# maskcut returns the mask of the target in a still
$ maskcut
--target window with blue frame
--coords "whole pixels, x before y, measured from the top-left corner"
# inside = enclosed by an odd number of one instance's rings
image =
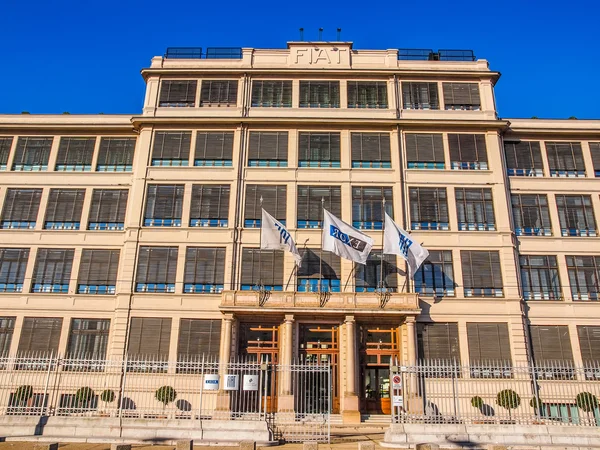
[[[1,229],[35,229],[42,193],[42,189],[17,188],[8,188],[6,194],[0,222]]]
[[[545,142],[548,160],[549,169],[551,177],[586,177],[586,169],[580,142]]]
[[[81,319],[72,319],[67,347],[67,352],[66,357],[74,359],[101,360],[105,359],[109,336],[110,326],[110,319]]]
[[[131,172],[136,142],[136,138],[101,137],[98,159],[97,162],[96,171],[101,172]]]
[[[561,231],[561,236],[597,237],[597,231],[593,208],[590,195],[555,195],[558,212]]]
[[[387,82],[383,81],[347,81],[347,96],[348,108],[358,108],[387,109],[388,107]]]
[[[225,248],[187,247],[186,252],[186,256],[184,280],[184,293],[207,294],[214,294],[221,293],[224,288]]]
[[[385,211],[393,218],[393,199],[391,187],[352,187],[352,224],[355,228],[364,229],[372,229],[379,230],[383,229],[384,215],[384,206],[383,201],[385,198]]]
[[[315,167],[340,168],[340,132],[325,133],[313,132],[299,132],[298,155],[298,167]]]
[[[443,362],[442,368],[437,370],[433,370],[425,376],[438,377],[447,377],[455,375],[453,370],[444,369],[443,366],[452,367],[452,365],[461,360],[460,353],[460,346],[458,330],[458,324],[455,322],[431,322],[427,323],[421,322],[416,324],[418,356],[420,360],[426,360]]]
[[[351,135],[351,142],[352,168],[391,168],[390,133],[353,133]]]
[[[455,296],[455,285],[453,270],[453,264],[452,251],[448,250],[429,250],[429,255],[414,275],[414,288],[416,292],[423,296],[446,297],[451,297]]]
[[[355,292],[396,292],[398,287],[398,269],[396,255],[384,255],[382,260],[382,250],[371,251],[368,257],[366,265],[355,263]]]
[[[299,107],[316,108],[340,108],[340,85],[339,81],[300,81]]]
[[[144,226],[153,227],[180,227],[181,223],[184,189],[184,185],[149,184],[148,186],[145,213],[144,216]]]
[[[566,256],[566,260],[569,277],[572,299],[576,301],[596,301],[600,300],[600,256]]]
[[[4,316],[0,318],[0,357],[5,358],[9,356],[14,330],[15,325],[16,317]]]
[[[496,229],[494,209],[491,189],[483,188],[475,188],[471,189],[461,188],[455,188],[455,194],[459,231],[495,231]]]
[[[543,167],[540,143],[539,141],[531,141],[511,140],[505,139],[504,146],[507,171],[509,176],[520,176],[539,177],[543,176]]]
[[[30,252],[29,248],[0,248],[0,292],[23,292],[23,285]],[[0,351],[2,346],[0,342]]]
[[[191,146],[191,131],[160,131],[155,133],[151,161],[151,166],[188,166]]]
[[[286,185],[261,185],[247,184],[246,191],[244,217],[244,228],[261,228],[262,212],[263,208],[277,220],[285,225],[286,221],[287,192]]]
[[[326,209],[337,217],[341,217],[341,186],[307,186],[299,185],[297,189],[297,228],[307,228],[316,229],[322,227],[323,215],[323,209]]]
[[[88,226],[88,230],[119,231],[123,230],[128,199],[128,189],[94,189],[93,191]]]
[[[12,165],[12,170],[17,171],[46,171],[48,168],[48,161],[53,141],[53,137],[19,137],[17,142],[14,159]]]
[[[449,230],[449,224],[446,188],[435,188],[415,187],[409,189],[410,206],[411,216],[411,230]]]
[[[511,194],[511,202],[516,236],[552,236],[551,220],[549,214],[548,202],[546,194]]]
[[[463,277],[464,297],[503,297],[504,295],[500,257],[498,251],[461,251],[461,262]]]
[[[283,270],[284,252],[279,250],[262,250],[255,248],[245,248],[242,250],[241,269],[241,279],[240,286],[241,290],[252,290],[283,291]]]
[[[198,131],[196,137],[196,141],[194,159],[194,166],[211,167],[231,167],[232,163],[233,143],[234,135],[233,131]]]
[[[230,185],[214,185],[207,184],[203,185],[193,185],[192,190],[192,196],[190,214],[190,226],[195,227],[228,227],[228,220],[230,196]]]
[[[340,257],[330,252],[327,252],[320,249],[311,249],[305,248],[300,250],[302,257],[302,266],[298,268],[297,275],[297,292],[341,292],[341,262]]]
[[[529,328],[533,353],[533,361],[536,366],[538,379],[571,379],[574,377],[573,366],[574,362],[570,338],[569,330],[567,325],[530,325]]]
[[[37,252],[32,281],[31,292],[36,293],[68,293],[74,254],[74,249],[39,248]]]
[[[9,156],[14,138],[12,137],[0,137],[0,171],[7,170],[7,165]]]
[[[107,295],[116,293],[116,286],[120,252],[119,250],[101,249],[83,249],[81,259],[77,284],[77,293],[82,294],[88,294]]]
[[[469,362],[471,366],[471,376],[478,378],[498,378],[509,377],[513,374],[510,369],[512,362],[508,323],[485,323],[467,322],[467,335],[469,354]],[[493,366],[493,370],[490,370],[490,366]]]
[[[253,167],[287,167],[288,163],[288,132],[262,131],[250,132],[248,162],[248,166]]]
[[[175,287],[178,252],[178,247],[141,246],[139,250],[139,254],[136,275],[136,292],[143,293],[175,293]]]
[[[50,189],[44,222],[44,229],[55,230],[79,230],[82,210],[85,194],[85,189]]]
[[[600,142],[590,142],[589,145],[593,165],[594,173],[594,177],[600,177]],[[2,145],[0,140],[0,149]]]
[[[488,163],[486,143],[484,134],[448,134],[449,147],[450,153],[451,169],[456,170],[488,170]]]
[[[91,171],[93,155],[96,141],[95,137],[91,138],[81,137],[61,137],[56,162],[55,171]]]
[[[430,169],[438,170],[445,169],[445,161],[443,139],[442,133],[432,134],[426,134],[406,133],[405,140],[407,164],[407,168],[412,169]]]
[[[525,300],[562,300],[560,277],[559,275],[556,256],[532,255],[520,255],[519,258],[521,278],[521,285],[523,296]]]
[[[292,107],[292,80],[254,80],[252,83],[251,107]]]
[[[39,358],[40,356],[44,359],[51,355],[57,355],[62,329],[63,318],[58,317],[24,317],[18,345],[17,356],[24,357],[33,356]],[[15,367],[18,370],[48,370],[49,365],[40,362],[32,366],[32,364],[20,364]],[[41,407],[43,402],[39,401],[38,405]]]
[[[177,358],[182,364],[177,367],[177,373],[198,373],[192,371],[197,370],[197,365],[193,364],[191,367],[184,363],[189,361],[196,362],[200,356],[217,359],[219,356],[221,337],[221,330],[222,320],[218,318],[216,319],[185,319],[180,319],[177,353]]]
[[[163,80],[161,83],[159,101],[158,107],[194,107],[197,89],[197,80]]]
[[[166,365],[162,363],[169,358],[169,352],[172,323],[172,319],[163,317],[132,317],[130,322],[128,346],[127,351],[128,359],[134,363],[130,366],[130,371],[141,371],[166,372]],[[148,359],[153,359],[152,363],[148,364]]]

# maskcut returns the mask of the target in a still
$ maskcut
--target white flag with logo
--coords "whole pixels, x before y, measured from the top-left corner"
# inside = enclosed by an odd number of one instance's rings
[[[385,217],[384,246],[384,254],[396,254],[402,256],[408,263],[410,279],[412,278],[421,265],[429,255],[428,250],[424,248],[413,238],[395,223],[391,217],[386,212]]]
[[[344,222],[327,211],[323,209],[324,213],[322,244],[323,250],[329,251],[343,258],[357,262],[361,264],[365,264],[374,242],[372,238]]]
[[[261,249],[276,250],[282,250],[291,252],[296,261],[299,268],[301,265],[302,257],[297,249],[294,241],[284,225],[278,221],[262,208],[261,233]]]

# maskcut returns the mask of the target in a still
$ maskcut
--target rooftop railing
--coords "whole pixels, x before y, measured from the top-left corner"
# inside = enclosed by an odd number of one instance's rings
[[[475,61],[475,56],[473,50],[439,50],[435,52],[431,49],[398,49],[398,59],[401,60],[426,61]]]
[[[168,47],[164,56],[167,59],[242,59],[242,48],[220,47],[207,47],[204,53],[200,47]]]

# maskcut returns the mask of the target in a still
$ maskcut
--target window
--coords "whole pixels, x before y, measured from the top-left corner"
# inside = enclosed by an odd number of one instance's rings
[[[202,80],[200,107],[223,106],[236,106],[237,102],[238,80]]]
[[[7,170],[7,165],[13,141],[13,137],[0,137],[0,170]]]
[[[504,293],[503,290],[502,275],[499,252],[495,251],[461,251],[461,263],[463,275],[463,279],[464,293],[465,297],[503,297]]]
[[[410,133],[406,135],[406,144],[407,166],[410,169],[445,169],[445,165],[443,139],[442,134],[414,134]]]
[[[382,259],[382,253],[380,249],[379,251],[372,251],[368,256],[366,265],[355,263],[355,292],[396,292],[398,287],[397,275],[398,271],[397,263],[395,255],[383,255],[383,262]]]
[[[88,230],[124,230],[124,223],[128,199],[128,189],[93,189],[92,199],[89,217]]]
[[[24,356],[28,355],[35,356],[50,356],[50,354],[57,355],[61,332],[63,318],[29,317],[24,318],[18,348],[18,356]],[[31,367],[19,367],[23,370]],[[36,368],[44,368],[39,366],[36,363]]]
[[[573,357],[568,328],[568,326],[536,325],[531,325],[530,329],[533,351],[533,357],[536,365],[543,366],[548,365],[554,366],[556,371],[560,371],[561,366],[573,367]],[[547,370],[538,371],[538,377],[543,378],[553,378],[555,375],[555,371]]]
[[[423,360],[438,361],[453,363],[460,361],[460,351],[458,335],[458,327],[457,323],[449,323],[437,322],[435,323],[417,323],[417,334],[419,359]]]
[[[144,220],[144,226],[177,227],[181,227],[181,223],[184,189],[184,185],[151,185],[148,185],[148,192]]]
[[[589,143],[593,166],[595,177],[600,177],[600,142],[595,142],[597,143]],[[0,140],[0,149],[2,145],[2,144]]]
[[[597,232],[593,209],[590,196],[586,195],[556,195],[556,199],[562,236],[597,236]]]
[[[551,222],[549,214],[547,196],[543,194],[512,194],[511,199],[512,209],[516,236],[552,236]]]
[[[142,360],[149,357],[154,357],[160,360],[167,360],[169,356],[169,352],[171,329],[171,318],[146,318],[132,317],[130,325],[128,347],[128,358],[135,360],[137,359]]]
[[[288,132],[250,132],[248,164],[251,167],[287,167],[288,163]]]
[[[189,162],[189,156],[191,145],[191,132],[156,132],[154,142],[152,154],[152,166],[188,166]]]
[[[352,168],[391,168],[390,133],[351,133]]]
[[[203,132],[199,131],[197,134],[194,161],[194,166],[232,167],[232,162],[234,132]]]
[[[190,216],[190,226],[197,227],[228,227],[228,220],[230,196],[230,185],[193,185],[192,190],[192,194]]]
[[[222,321],[219,319],[181,319],[180,323],[178,343],[178,361],[182,361],[202,355],[209,358],[219,358],[221,330],[221,325]]]
[[[299,132],[299,146],[298,150],[299,156],[299,167],[329,167],[340,168],[340,133],[329,133]]]
[[[447,110],[472,110],[479,111],[481,107],[479,88],[478,83],[443,83],[444,101],[446,111]]]
[[[431,188],[418,187],[409,189],[411,218],[411,230],[449,230],[449,224],[446,188]]]
[[[142,246],[139,250],[138,264],[136,278],[136,292],[149,293],[171,293],[175,292],[175,282],[177,265],[178,247],[158,247]]]
[[[100,294],[104,295],[116,293],[116,286],[120,252],[119,250],[94,249],[83,249],[82,252],[79,270],[77,294]]]
[[[352,190],[352,223],[355,228],[366,229],[375,229],[379,230],[383,229],[384,213],[384,208],[383,201],[385,198],[385,211],[393,218],[393,208],[392,187],[354,187]]]
[[[438,91],[438,87],[437,83],[416,82],[402,82],[403,109],[435,110],[439,109]]]
[[[1,229],[34,229],[36,224],[42,193],[42,189],[8,188],[6,195],[2,214],[1,225]]]
[[[597,367],[597,362],[600,361],[600,326],[579,326],[578,324],[577,328],[579,343],[581,351],[581,355],[584,365]]]
[[[451,168],[454,170],[488,170],[488,165],[487,152],[486,148],[485,135],[481,134],[448,134],[450,152]]]
[[[252,83],[252,90],[251,107],[292,107],[292,81],[282,80],[254,80]]]
[[[585,177],[586,173],[581,146],[580,142],[545,142],[550,173],[551,177]]]
[[[44,229],[57,230],[79,230],[82,210],[85,193],[85,189],[51,189],[48,201],[44,223]]]
[[[222,292],[224,285],[225,253],[225,248],[206,248],[188,247],[186,251],[186,257],[184,281],[184,293],[218,293]]]
[[[100,147],[96,170],[100,172],[128,172],[132,171],[133,158],[135,149],[136,142],[136,138],[112,138],[102,137],[100,143]]]
[[[501,371],[497,366],[504,366],[505,369],[510,367],[512,362],[511,357],[508,323],[467,323],[467,335],[469,350],[469,359],[471,366],[471,376],[485,378],[510,376],[511,372]]]
[[[72,319],[71,326],[67,348],[67,358],[84,359],[94,359],[101,360],[105,359],[109,335],[110,323],[110,319]]]
[[[305,248],[299,250],[302,257],[302,267],[298,268],[297,275],[297,288],[298,292],[340,292],[340,287],[341,264],[340,257],[332,253],[324,251],[320,249],[309,249]]]
[[[528,255],[521,255],[519,258],[520,263],[521,279],[523,295],[525,300],[557,300],[561,299],[561,287],[557,264],[557,260],[555,256]]]
[[[23,286],[29,255],[29,248],[0,248],[0,292],[23,292]]]
[[[323,219],[323,209],[326,209],[337,217],[341,217],[341,188],[338,186],[304,186],[300,185],[297,189],[297,228],[321,228]]]
[[[14,333],[15,317],[8,317],[0,317],[0,357],[5,358],[9,356],[13,333]]]
[[[60,140],[56,164],[55,171],[91,171],[92,161],[96,140],[96,138],[70,138],[62,137]]]
[[[287,193],[285,185],[261,185],[247,184],[246,189],[244,227],[249,228],[261,228],[262,212],[263,208],[277,220],[285,225],[286,219],[286,208],[287,204],[286,197]]]
[[[16,150],[13,162],[12,170],[17,171],[46,171],[53,140],[53,138],[49,137],[38,138],[32,137],[20,137],[17,142]]]
[[[459,231],[493,231],[496,229],[492,195],[491,189],[477,189],[455,188],[455,194]]]
[[[586,301],[593,300],[597,301],[600,300],[600,257],[596,256],[567,256],[566,259],[572,296],[573,300],[579,300]]]
[[[300,81],[300,107],[317,108],[340,108],[340,92],[339,81]]]
[[[163,80],[161,83],[159,102],[159,107],[194,107],[197,88],[197,80]]]
[[[368,108],[387,109],[388,107],[387,90],[387,82],[372,82],[348,81],[347,86],[348,108]]]
[[[242,259],[241,290],[255,290],[263,288],[269,291],[283,291],[283,260],[284,258],[283,251],[267,250],[262,250],[254,248],[244,248],[242,251]]]
[[[414,279],[414,288],[416,292],[423,296],[447,297],[451,297],[455,296],[455,285],[453,271],[452,251],[448,250],[430,250],[428,258],[424,262],[415,274]]]
[[[40,248],[37,252],[36,262],[34,268],[31,292],[36,293],[68,293],[70,279],[74,254],[74,249],[56,249]]]
[[[504,147],[506,159],[507,172],[509,176],[532,176],[539,177],[543,176],[543,166],[540,146],[540,142],[534,141],[517,141],[519,142],[504,141]]]

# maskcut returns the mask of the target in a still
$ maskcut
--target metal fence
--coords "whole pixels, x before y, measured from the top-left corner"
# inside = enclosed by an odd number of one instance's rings
[[[441,423],[496,424],[548,424],[572,426],[600,426],[600,364],[578,367],[559,362],[533,366],[496,363],[473,365],[461,365],[446,361],[428,361],[412,366],[391,366],[392,419],[394,423]]]

